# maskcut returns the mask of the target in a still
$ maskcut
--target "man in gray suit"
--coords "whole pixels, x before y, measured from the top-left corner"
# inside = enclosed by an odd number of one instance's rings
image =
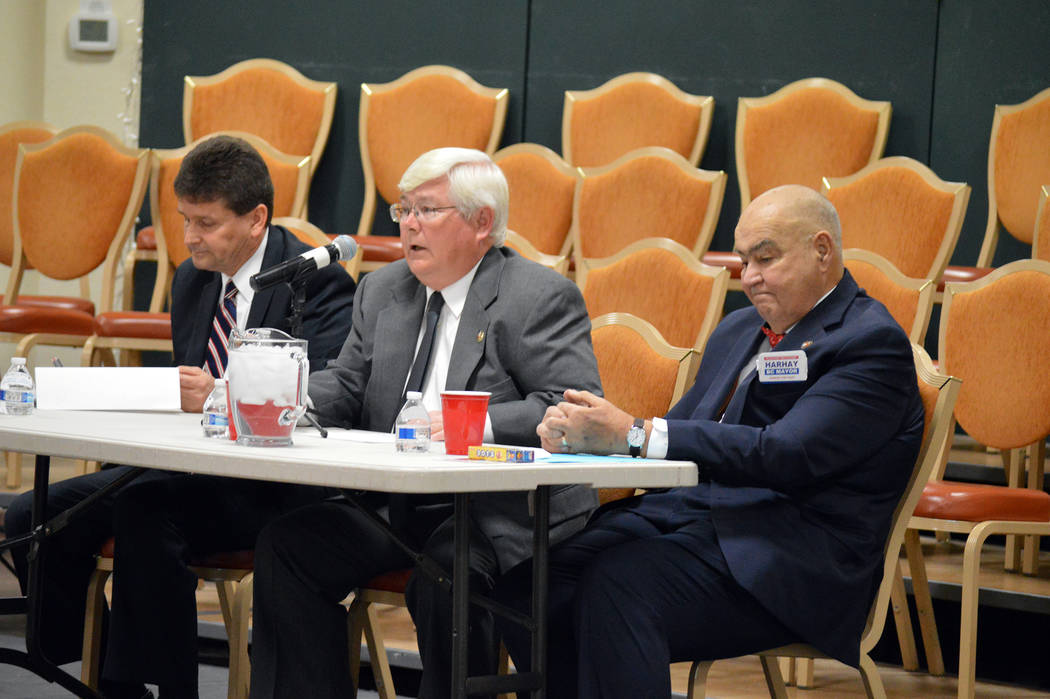
[[[600,392],[600,382],[590,340],[590,325],[581,295],[570,281],[504,247],[508,202],[507,180],[487,155],[473,149],[443,148],[425,153],[409,167],[399,184],[401,198],[390,210],[398,224],[406,258],[365,276],[356,293],[352,329],[336,361],[310,378],[309,396],[321,419],[328,424],[390,432],[410,383],[419,383],[431,417],[433,438],[441,439],[440,390],[491,391],[484,441],[520,445],[538,445],[535,430],[547,407],[559,401],[565,389],[581,384]],[[294,511],[269,525],[257,540],[251,689],[253,697],[331,697],[351,695],[344,596],[383,572],[411,567],[413,561],[377,526],[345,502],[328,502]],[[478,494],[471,499],[471,588],[487,592],[498,575],[530,556],[532,524],[525,492]],[[424,670],[419,697],[448,697],[451,681],[451,594],[419,572],[410,581],[405,595],[415,623]],[[449,570],[452,558],[451,497],[388,495],[390,523],[395,530]],[[580,529],[597,502],[592,490],[577,486],[554,489],[551,496],[551,542],[558,541]],[[496,668],[491,616],[477,608],[472,610],[470,673],[489,674]],[[428,330],[427,317],[437,317],[437,325]]]

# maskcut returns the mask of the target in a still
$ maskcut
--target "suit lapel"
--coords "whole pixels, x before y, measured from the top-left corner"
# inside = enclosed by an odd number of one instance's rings
[[[221,275],[216,272],[210,274],[210,279],[202,286],[196,309],[192,316],[193,320],[193,331],[187,347],[192,348],[186,359],[189,365],[199,367],[203,366],[211,329],[221,290]]]
[[[280,284],[254,293],[245,328],[255,328],[267,325],[263,320],[268,318],[275,293],[280,289],[284,289]],[[260,269],[265,270],[285,260],[285,241],[280,229],[274,226],[270,226],[267,238],[267,243]],[[273,319],[268,323],[274,325]]]
[[[505,259],[497,248],[491,248],[481,262],[469,289],[461,316],[451,355],[445,386],[446,390],[469,390],[468,382],[483,357],[490,321],[487,309],[497,298],[500,279]]]
[[[390,302],[377,316],[370,383],[385,389],[376,393],[377,413],[381,415],[399,410],[402,391],[413,361],[426,302],[426,290],[406,268],[406,278],[394,290]]]

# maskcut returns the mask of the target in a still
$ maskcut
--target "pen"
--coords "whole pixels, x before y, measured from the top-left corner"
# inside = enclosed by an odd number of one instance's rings
[[[62,367],[64,366],[61,360],[57,356],[53,356],[51,359],[51,363],[52,367]]]

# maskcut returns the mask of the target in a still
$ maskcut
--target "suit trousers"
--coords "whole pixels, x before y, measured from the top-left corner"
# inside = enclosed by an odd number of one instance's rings
[[[796,637],[734,580],[721,553],[709,511],[691,511],[685,519],[670,511],[665,521],[652,521],[623,508],[634,499],[615,503],[598,512],[584,530],[550,551],[549,608],[548,697],[555,699],[610,697],[663,699],[671,695],[669,664],[673,662],[733,657],[793,642]],[[527,562],[516,567],[497,583],[494,594],[499,600],[527,613],[532,566]],[[517,625],[496,622],[518,668],[530,668],[530,639]]]
[[[197,697],[197,659],[196,578],[187,566],[192,558],[216,552],[252,548],[261,526],[286,510],[323,498],[327,490],[313,487],[151,470],[86,511],[50,541],[43,568],[44,608],[41,635],[46,654],[57,663],[68,662],[80,657],[87,580],[95,566],[95,556],[106,539],[115,535],[116,572],[113,578],[113,604],[105,632],[103,677],[112,681],[156,683],[176,697]],[[75,504],[124,473],[128,467],[119,466],[56,483],[49,486],[48,512],[51,516]],[[12,535],[30,529],[31,492],[14,501],[5,521]],[[25,548],[15,552],[15,560],[24,588],[26,576]]]
[[[251,671],[252,698],[352,697],[354,689],[350,680],[347,611],[340,601],[381,573],[412,567],[415,562],[393,542],[388,533],[347,502],[330,501],[288,513],[263,530],[256,545],[255,601]],[[423,669],[419,697],[426,699],[449,697],[451,682],[451,591],[418,570],[407,583],[406,600],[416,626]],[[450,573],[453,559],[453,527],[448,508],[437,507],[427,516],[413,515],[408,543],[424,542],[421,550]],[[475,606],[471,611],[469,671],[473,674],[494,674],[497,662],[492,616]],[[492,546],[476,527],[471,527],[470,583],[473,590],[490,591],[499,566]]]

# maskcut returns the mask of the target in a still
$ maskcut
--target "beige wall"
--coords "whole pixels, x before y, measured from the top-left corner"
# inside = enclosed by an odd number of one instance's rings
[[[112,53],[93,54],[73,51],[68,45],[68,23],[80,6],[79,0],[0,0],[0,113],[0,124],[23,119],[44,120],[61,129],[80,124],[92,124],[108,129],[129,145],[136,145],[138,136],[139,92],[141,73],[138,28],[141,24],[143,0],[110,0],[118,28],[117,50]],[[78,294],[78,286],[42,279],[32,272],[25,274],[22,291],[29,294]],[[30,363],[38,363],[57,353],[67,365],[79,362],[79,353],[66,350],[45,348],[32,353]],[[0,372],[6,370],[14,345],[0,343]],[[92,277],[91,297],[99,303],[101,274],[97,270]],[[8,268],[0,268],[0,294],[7,284]],[[131,98],[124,92],[133,89]]]

